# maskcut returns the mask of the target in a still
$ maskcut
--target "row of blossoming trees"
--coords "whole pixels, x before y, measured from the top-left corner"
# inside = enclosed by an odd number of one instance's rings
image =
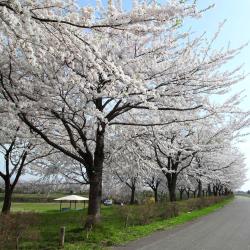
[[[0,174],[5,184],[5,198],[3,212],[9,211],[11,203],[11,196],[20,175],[31,168],[48,172],[52,174],[59,173],[65,178],[89,183],[89,203],[86,227],[90,227],[100,219],[100,206],[102,195],[102,182],[108,183],[118,179],[130,186],[133,194],[137,181],[143,180],[155,191],[160,180],[166,182],[172,202],[176,197],[176,189],[190,189],[197,184],[200,194],[205,187],[220,192],[238,187],[244,179],[244,168],[243,157],[237,149],[236,144],[243,135],[242,131],[248,124],[248,113],[239,110],[240,95],[229,96],[230,88],[245,77],[240,68],[226,70],[225,66],[241,49],[222,48],[214,51],[213,46],[218,33],[209,41],[203,35],[196,37],[185,31],[185,18],[200,18],[203,11],[199,11],[194,2],[174,0],[161,4],[156,1],[133,1],[132,6],[129,10],[124,10],[121,1],[108,1],[107,5],[98,4],[95,8],[77,6],[76,2],[59,0],[13,0],[0,2],[0,72],[1,152],[4,156],[5,164],[4,170]]]

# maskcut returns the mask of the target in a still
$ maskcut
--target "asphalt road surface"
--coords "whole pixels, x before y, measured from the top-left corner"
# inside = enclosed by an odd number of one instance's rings
[[[125,246],[114,248],[116,250],[132,250],[136,249],[145,250],[250,250],[250,198],[244,197],[237,197],[232,203],[213,213],[194,221],[181,226],[179,226],[174,229],[164,231],[160,231],[142,239],[132,242]]]

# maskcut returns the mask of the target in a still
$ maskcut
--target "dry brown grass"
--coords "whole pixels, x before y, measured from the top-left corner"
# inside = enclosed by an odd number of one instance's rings
[[[37,230],[35,230],[32,226],[37,224],[38,222],[38,218],[36,214],[34,213],[12,213],[14,214],[0,215],[0,249],[3,250],[19,249],[19,243],[23,236],[25,239],[32,240],[30,241],[36,240],[39,238],[39,234]]]
[[[125,227],[132,225],[144,225],[149,223],[156,219],[166,219],[178,216],[182,212],[186,212],[201,209],[217,203],[223,200],[225,197],[204,197],[200,198],[196,198],[183,201],[171,202],[156,204],[146,202],[145,204],[141,205],[127,205],[122,207],[118,207],[118,214],[124,222]]]

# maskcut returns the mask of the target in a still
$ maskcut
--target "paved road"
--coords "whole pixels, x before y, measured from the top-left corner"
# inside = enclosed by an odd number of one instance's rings
[[[165,231],[157,232],[150,236],[130,243],[128,245],[115,248],[117,250],[132,250],[136,249],[145,250],[250,250],[250,198],[242,197],[237,197],[232,203],[221,209],[209,215],[195,221],[176,228]]]

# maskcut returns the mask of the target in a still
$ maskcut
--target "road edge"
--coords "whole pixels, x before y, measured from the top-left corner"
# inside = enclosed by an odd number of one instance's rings
[[[233,202],[235,198],[235,196],[229,198],[225,198],[224,200],[210,206],[197,210],[195,210],[191,212],[183,213],[178,216],[173,218],[155,222],[142,226],[145,227],[151,227],[155,224],[156,226],[152,230],[145,233],[144,235],[136,237],[134,239],[114,245],[108,248],[103,248],[101,249],[116,250],[121,250],[139,240],[146,239],[159,232],[166,233],[166,231],[179,230],[179,229],[197,221],[197,220],[217,211]]]

